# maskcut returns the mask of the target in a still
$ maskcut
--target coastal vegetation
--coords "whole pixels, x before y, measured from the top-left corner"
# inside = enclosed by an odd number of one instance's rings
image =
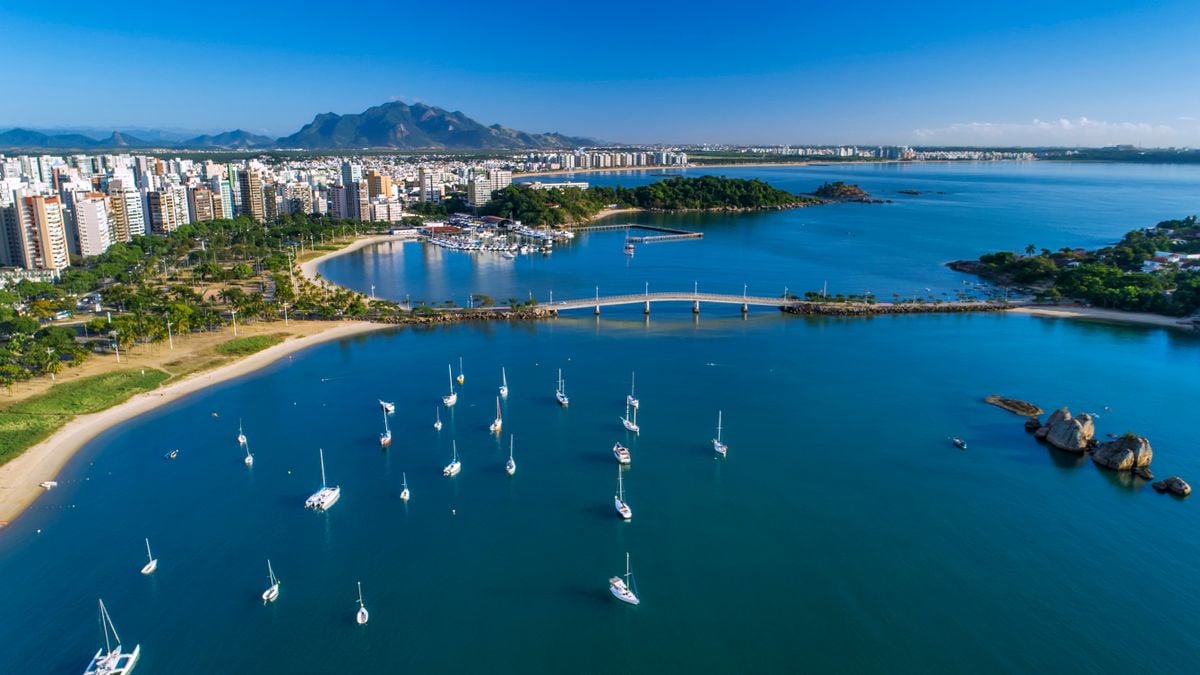
[[[847,200],[860,200],[869,199],[870,195],[860,187],[854,184],[850,184],[840,181],[833,182],[825,182],[814,191],[814,195],[824,199]]]
[[[492,200],[483,209],[484,213],[512,218],[528,225],[560,226],[589,220],[607,207],[628,208],[661,211],[710,210],[750,210],[791,208],[820,203],[820,199],[795,194],[776,188],[762,181],[705,176],[696,178],[676,177],[634,188],[598,186],[583,189],[571,187],[542,190],[514,184],[495,192]]]
[[[247,356],[283,342],[286,336],[285,334],[276,333],[236,338],[229,340],[216,346],[215,351],[220,354],[231,356]]]
[[[1129,232],[1117,244],[1092,251],[1066,248],[1055,251],[1027,246],[1023,253],[1001,252],[985,254],[976,261],[964,261],[953,265],[955,269],[974,273],[997,282],[1029,287],[1038,301],[1056,302],[1066,299],[1074,300],[1105,308],[1155,313],[1170,316],[1186,316],[1200,311],[1200,228],[1194,215],[1184,219],[1164,221],[1153,227]]]
[[[57,384],[44,393],[18,402],[0,411],[0,465],[17,456],[20,452],[45,438],[75,416],[100,411],[122,402],[136,394],[155,389],[170,377],[166,372],[156,369],[122,369]]]

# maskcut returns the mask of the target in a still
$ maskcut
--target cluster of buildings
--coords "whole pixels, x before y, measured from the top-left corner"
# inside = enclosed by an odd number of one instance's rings
[[[688,167],[688,158],[686,153],[681,151],[660,149],[651,151],[632,150],[628,151],[580,150],[569,152],[540,152],[530,153],[523,158],[516,161],[516,169],[525,172],[564,171],[595,169],[677,167]]]
[[[1003,150],[963,149],[917,149],[907,146],[801,146],[779,145],[775,146],[702,146],[704,150],[760,155],[771,155],[793,157],[800,159],[814,158],[819,159],[852,159],[873,160],[928,161],[969,160],[978,161],[1001,160],[1033,160],[1036,156],[1031,152]]]

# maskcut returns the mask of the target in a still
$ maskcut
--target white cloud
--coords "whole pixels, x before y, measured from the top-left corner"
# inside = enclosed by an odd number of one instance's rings
[[[957,123],[938,128],[915,129],[913,133],[914,142],[925,145],[1050,146],[1104,146],[1120,144],[1131,144],[1147,146],[1167,146],[1196,145],[1200,140],[1200,128],[1193,122],[1181,127],[1143,122],[1110,122],[1080,117],[1075,119],[1062,118],[1054,120],[1035,119],[1029,122],[977,122]]]

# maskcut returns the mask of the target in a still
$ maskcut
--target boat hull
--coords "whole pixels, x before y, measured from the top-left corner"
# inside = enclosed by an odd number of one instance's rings
[[[262,593],[261,597],[264,602],[274,602],[279,597],[279,585],[275,584]]]
[[[613,577],[610,581],[610,591],[613,596],[622,602],[632,605],[639,605],[640,601],[635,594],[630,591],[623,580],[617,577]]]
[[[130,653],[123,653],[120,648],[106,655],[103,649],[98,650],[85,671],[84,675],[126,675],[132,672],[140,657],[140,645],[136,645]]]
[[[632,512],[629,506],[622,501],[619,497],[614,497],[614,507],[618,514],[625,520],[630,520],[632,517]]]
[[[332,488],[324,488],[315,493],[308,498],[305,503],[305,507],[319,511],[325,511],[332,507],[340,498],[340,487],[334,487]]]
[[[448,465],[443,469],[443,476],[454,476],[461,472],[461,462],[455,461]]]
[[[152,574],[156,571],[158,562],[156,558],[148,562],[141,570],[141,574],[149,576],[148,575]]]

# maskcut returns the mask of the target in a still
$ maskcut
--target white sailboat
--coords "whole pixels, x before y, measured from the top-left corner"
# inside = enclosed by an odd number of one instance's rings
[[[504,368],[502,366],[502,383],[499,389],[499,394],[501,398],[507,398],[509,391],[506,378],[506,373]]]
[[[452,441],[453,454],[452,455],[452,462],[443,468],[443,476],[456,476],[461,470],[461,463],[458,459],[456,445],[456,441]]]
[[[435,422],[433,426],[436,431],[440,431],[444,425],[440,419],[440,409],[435,409]]]
[[[325,511],[332,507],[340,498],[340,486],[336,486],[330,487],[326,485],[325,467],[323,461],[323,449],[319,449],[321,468],[322,487],[305,501],[305,508],[310,508],[319,511]]]
[[[626,407],[625,416],[620,419],[625,429],[626,429],[640,435],[640,428],[637,423],[636,419],[637,415],[637,408],[632,408],[632,420],[630,417],[630,411],[631,407],[627,401]]]
[[[249,467],[253,465],[253,456],[249,449],[248,442],[243,444],[246,454],[244,461],[245,465]]]
[[[456,379],[459,385],[463,385],[465,381],[465,376],[463,370],[463,361],[462,357],[459,357],[460,372]]]
[[[118,634],[101,599],[99,603],[100,620],[105,638],[105,647],[98,650],[86,669],[84,675],[127,675],[132,672],[140,656],[140,645],[136,645],[131,652],[124,652]],[[110,642],[110,632],[112,637]]]
[[[361,582],[358,582],[358,608],[355,619],[357,624],[362,625],[367,624],[369,617],[368,609],[366,609],[362,599]]]
[[[505,466],[506,473],[510,476],[514,475],[516,471],[516,464],[513,455],[514,438],[510,435],[510,454]]]
[[[141,574],[146,575],[150,575],[156,571],[158,562],[152,555],[148,539],[145,540],[148,559],[147,563],[141,570]]]
[[[410,497],[410,491],[407,485],[406,477],[406,473],[402,473],[402,489],[400,493],[400,500],[407,502]]]
[[[238,433],[237,438],[239,445],[247,445],[247,438],[244,433],[242,425],[242,422],[239,418],[239,429]]]
[[[635,396],[635,385],[636,373],[631,374],[631,388],[630,392],[627,396],[627,404],[635,410],[639,409],[640,402]]]
[[[632,510],[624,500],[623,487],[623,479],[620,467],[618,473],[618,493],[614,497],[614,506],[617,512],[621,515],[624,520],[630,520],[632,517]]]
[[[391,414],[395,412],[395,408],[394,403],[381,400],[379,400],[379,404],[382,410],[386,414]]]
[[[275,577],[270,560],[268,559],[269,586],[261,595],[263,602],[273,602],[279,597],[280,584],[279,580]]]
[[[717,435],[712,441],[714,451],[723,456],[726,456],[728,448],[721,440],[722,424],[722,411],[719,411],[718,416]]]
[[[618,442],[613,445],[613,453],[620,464],[625,465],[631,464],[631,455],[628,449]]]
[[[381,447],[385,448],[389,447],[392,441],[392,434],[389,428],[386,411],[383,415],[384,431],[380,434],[379,441]]]
[[[447,407],[453,407],[457,401],[457,395],[454,390],[454,383],[452,371],[452,367],[448,363],[448,373],[450,376],[450,393],[446,396],[442,397],[443,404]]]
[[[609,581],[611,594],[622,602],[633,605],[639,605],[640,601],[633,589],[633,577],[630,566],[629,553],[626,554],[627,568],[623,579],[618,576],[611,577]]]
[[[560,406],[565,407],[569,406],[569,399],[565,393],[565,385],[562,376],[561,367],[558,371],[558,382],[555,396]]]
[[[499,396],[496,399],[496,417],[489,427],[490,432],[495,433],[501,433],[503,423],[501,413]]]

